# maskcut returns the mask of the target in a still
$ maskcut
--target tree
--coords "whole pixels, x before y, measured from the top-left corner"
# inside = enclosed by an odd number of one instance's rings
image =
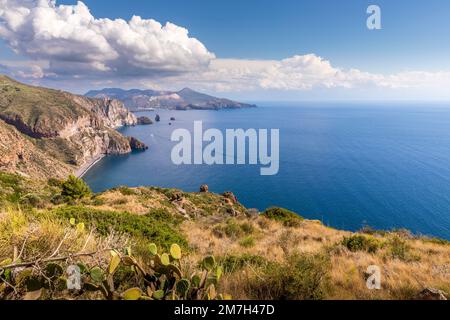
[[[62,192],[61,194],[65,197],[71,200],[78,200],[89,196],[93,194],[90,188],[83,180],[76,177],[72,175],[70,175],[67,180],[63,182],[62,187]]]

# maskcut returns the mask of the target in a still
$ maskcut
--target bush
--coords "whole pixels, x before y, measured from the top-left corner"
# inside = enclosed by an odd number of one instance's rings
[[[411,247],[407,242],[407,241],[395,233],[389,241],[389,250],[391,257],[395,259],[399,259],[405,261],[411,261],[420,259],[417,256],[413,255],[411,251]]]
[[[296,227],[300,226],[300,224],[304,219],[300,216],[293,212],[286,209],[274,207],[268,209],[262,213],[262,217],[263,216],[269,219],[277,221],[282,222],[284,226],[291,227]]]
[[[24,196],[20,199],[20,204],[37,208],[43,208],[44,206],[44,202],[38,195],[30,193]]]
[[[48,186],[54,187],[61,188],[64,181],[54,178],[49,178],[47,182]]]
[[[361,235],[353,235],[349,237],[345,237],[342,242],[342,245],[346,247],[351,251],[354,252],[361,251],[365,251],[371,253],[375,253],[381,246],[380,242],[376,239],[375,238]]]
[[[252,224],[247,222],[240,224],[235,220],[237,219],[230,218],[223,224],[217,225],[213,230],[214,234],[221,239],[224,235],[232,239],[239,239],[245,235],[249,235],[254,232],[254,228]]]
[[[176,228],[177,220],[163,210],[156,210],[144,215],[138,215],[125,212],[106,211],[77,206],[72,207],[59,208],[53,211],[59,217],[66,219],[74,218],[78,221],[84,223],[88,226],[95,226],[98,233],[103,236],[107,236],[111,230],[130,235],[137,240],[154,242],[160,246],[168,249],[172,243],[178,243],[187,249],[187,241]]]
[[[67,180],[63,182],[62,187],[62,192],[61,194],[69,200],[79,200],[92,195],[92,192],[90,188],[83,180],[71,175]]]
[[[131,196],[136,194],[136,192],[132,189],[128,187],[124,186],[122,186],[117,188],[120,193],[125,196]]]
[[[52,200],[50,200],[52,204],[56,205],[60,205],[64,203],[65,203],[65,197],[59,194],[55,195],[50,199]]]
[[[244,233],[248,235],[253,234],[255,230],[254,231],[254,227],[251,223],[247,222],[244,222],[246,223],[241,224],[241,228]]]
[[[269,263],[263,269],[263,276],[254,278],[249,284],[249,291],[253,298],[260,300],[320,300],[325,298],[329,280],[328,274],[330,267],[330,260],[328,255],[322,254],[306,254],[302,255],[293,255],[289,257],[285,263]]]
[[[252,236],[248,236],[244,238],[238,243],[243,247],[246,248],[250,248],[255,246],[255,240]]]
[[[218,262],[226,273],[231,273],[236,272],[241,270],[248,265],[256,267],[260,267],[268,263],[263,257],[254,255],[245,254],[240,256],[236,256],[232,255],[224,257],[218,259]]]

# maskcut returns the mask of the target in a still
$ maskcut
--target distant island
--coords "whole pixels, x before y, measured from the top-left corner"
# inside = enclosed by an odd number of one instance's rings
[[[173,91],[142,90],[136,89],[126,90],[115,88],[106,88],[101,90],[92,90],[86,93],[85,96],[95,98],[101,98],[116,99],[122,101],[127,108],[132,111],[143,111],[156,108],[182,110],[210,110],[233,109],[253,108],[257,105],[238,102],[227,99],[219,98],[197,92],[189,88],[185,88],[177,92]]]

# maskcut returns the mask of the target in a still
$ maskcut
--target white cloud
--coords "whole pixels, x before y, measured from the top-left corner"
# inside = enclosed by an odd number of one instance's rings
[[[167,73],[177,73],[206,68],[214,57],[201,42],[189,36],[187,29],[168,23],[163,26],[155,20],[146,20],[134,15],[129,22],[123,20],[97,19],[92,16],[87,6],[80,1],[75,5],[56,5],[55,1],[43,0],[0,0],[0,36],[17,52],[34,59],[45,59],[49,61],[49,71],[59,74],[72,74],[77,73],[99,75],[107,75],[111,73],[117,75],[148,75],[154,72]]]
[[[302,91],[318,88],[326,89],[339,88],[345,89],[366,88],[404,89],[424,88],[440,89],[447,91],[450,86],[450,72],[405,72],[388,75],[376,74],[353,69],[347,70],[335,67],[328,61],[314,54],[299,55],[279,61],[275,60],[252,60],[216,59],[212,61],[208,70],[192,74],[170,78],[169,83],[180,83],[180,86],[188,81],[195,84],[197,88],[202,88],[206,90],[230,92],[261,90]]]
[[[70,87],[70,81],[99,86],[103,83],[120,86],[140,86],[174,89],[189,86],[201,90],[226,92],[271,91],[306,91],[316,89],[367,89],[380,88],[384,90],[421,90],[436,93],[447,93],[450,86],[450,72],[410,71],[385,75],[366,72],[360,70],[339,68],[327,60],[314,54],[298,55],[281,60],[218,59],[198,40],[190,37],[187,29],[168,22],[164,27],[157,21],[134,16],[130,21],[94,18],[86,5],[79,1],[76,5],[57,5],[55,0],[0,0],[0,35],[14,51],[32,60],[18,63],[0,62],[13,76],[31,80],[56,81]]]

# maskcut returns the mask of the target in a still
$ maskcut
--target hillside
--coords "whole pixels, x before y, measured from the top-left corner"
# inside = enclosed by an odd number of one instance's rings
[[[142,110],[148,108],[159,108],[185,110],[208,110],[235,109],[257,107],[254,105],[238,102],[227,99],[218,98],[197,92],[189,88],[185,88],[177,92],[173,91],[139,90],[137,89],[125,90],[114,88],[106,88],[101,90],[89,91],[85,96],[99,98],[108,98],[117,99],[123,101],[126,107],[134,111]]]
[[[0,150],[0,170],[18,173],[28,176],[41,178],[54,176],[63,177],[104,154],[121,154],[131,152],[131,147],[128,138],[121,135],[115,129],[120,126],[137,124],[137,119],[118,100],[88,98],[56,90],[26,85],[4,76],[0,76],[0,135],[1,139]]]
[[[120,187],[94,195],[84,182],[70,174],[102,155],[128,153],[133,147],[145,149],[145,145],[131,137],[125,137],[115,130],[118,126],[137,124],[137,119],[116,99],[83,97],[60,91],[24,85],[4,76],[0,77],[0,299],[106,299],[151,300],[174,299],[315,299],[446,299],[450,290],[450,242],[443,240],[413,235],[405,230],[379,231],[368,228],[355,233],[331,228],[318,221],[306,220],[296,213],[280,208],[270,208],[262,212],[244,207],[231,191],[220,195],[209,193],[207,186],[202,186],[197,194],[155,187]],[[209,101],[210,97],[185,89],[176,94],[182,99],[192,101],[198,106]],[[378,266],[381,273],[381,289],[369,290],[366,284],[371,275],[368,270],[369,266]],[[67,290],[67,269],[78,267],[81,281],[76,289]]]
[[[415,236],[405,230],[382,232],[367,228],[357,233],[336,230],[324,225],[319,221],[310,221],[284,209],[273,208],[261,213],[244,208],[230,192],[220,195],[206,192],[186,193],[179,190],[150,187],[131,188],[121,187],[97,194],[86,193],[78,200],[64,196],[68,184],[52,179],[47,182],[25,179],[18,176],[0,173],[0,262],[0,269],[11,270],[7,279],[15,285],[15,291],[0,281],[0,299],[152,299],[261,299],[265,300],[280,299],[444,299],[450,291],[450,243],[443,240]],[[83,290],[70,292],[59,288],[61,280],[55,273],[74,263],[83,267]],[[367,267],[374,264],[381,268],[381,290],[370,290],[366,287]],[[26,268],[21,271],[6,269],[18,264]],[[51,287],[41,273],[51,276]],[[198,282],[205,274],[209,280],[205,284]],[[172,285],[160,287],[167,278]],[[113,289],[105,285],[114,281]],[[105,279],[104,288],[98,280]]]

